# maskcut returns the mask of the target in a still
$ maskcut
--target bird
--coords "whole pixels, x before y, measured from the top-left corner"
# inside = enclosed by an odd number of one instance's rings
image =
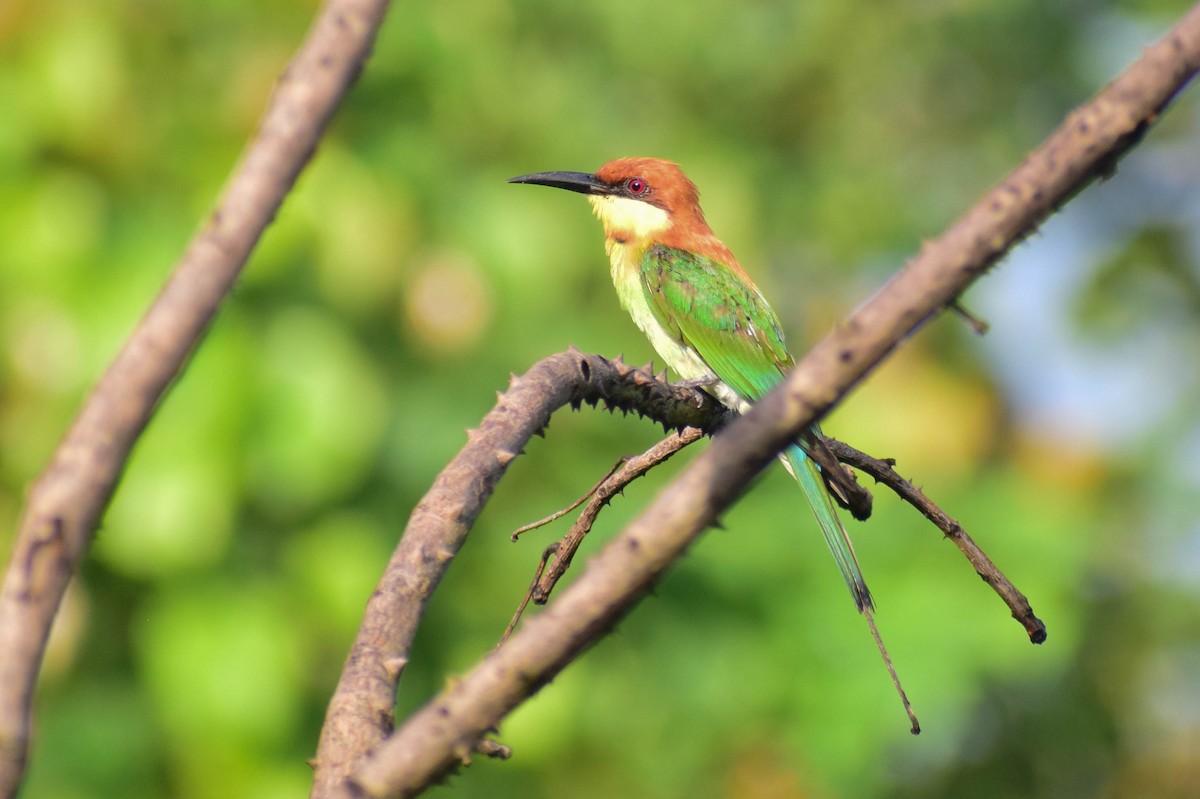
[[[686,383],[702,389],[732,411],[743,413],[783,380],[796,361],[787,346],[779,317],[728,247],[713,233],[700,206],[698,189],[677,163],[659,158],[625,157],[607,162],[594,173],[558,171],[532,173],[510,178],[508,183],[542,185],[585,194],[604,230],[604,244],[619,302],[669,368]],[[874,603],[851,542],[825,483],[837,485],[837,476],[823,472],[805,447],[819,446],[821,432],[814,424],[804,446],[792,443],[779,457],[806,497],[859,612],[864,614],[917,732],[919,727],[900,686],[873,619]],[[831,469],[842,471],[835,459]]]
[[[632,157],[610,161],[593,174],[574,172],[543,172],[512,177],[508,182],[550,186],[586,194],[603,227],[613,282],[620,302],[666,365],[686,382],[701,388],[731,410],[742,413],[785,378],[795,361],[786,344],[780,320],[760,290],[724,243],[711,231],[700,205],[698,189],[676,163],[658,158]],[[851,543],[816,464],[799,445],[789,446],[781,458],[807,498],[859,611],[870,612],[875,607]]]

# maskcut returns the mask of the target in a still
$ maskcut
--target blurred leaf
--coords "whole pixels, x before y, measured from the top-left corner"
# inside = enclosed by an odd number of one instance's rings
[[[261,585],[211,585],[199,590],[171,592],[149,608],[136,633],[140,663],[177,756],[203,761],[204,747],[223,747],[230,743],[249,748],[269,746],[287,739],[296,721],[296,701],[305,668],[293,612]]]

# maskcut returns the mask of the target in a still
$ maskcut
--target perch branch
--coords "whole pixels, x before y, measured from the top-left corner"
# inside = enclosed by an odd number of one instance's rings
[[[383,0],[330,0],[319,14],[307,38],[277,84],[257,134],[233,174],[224,195],[175,268],[172,275],[88,399],[46,468],[29,493],[0,594],[0,797],[13,797],[20,785],[28,755],[33,692],[49,628],[70,577],[74,574],[125,465],[131,448],[233,284],[252,249],[313,152],[330,116],[363,66],[388,3]]]
[[[805,357],[785,382],[727,429],[589,564],[585,572],[539,615],[526,621],[505,644],[429,702],[359,764],[344,795],[376,797],[415,795],[447,772],[511,711],[610,629],[648,592],[659,576],[782,449],[821,416],[900,343],[941,310],[1056,209],[1095,178],[1111,174],[1118,158],[1134,145],[1200,66],[1200,9],[1190,11],[1174,29],[1086,105],[1069,115],[1065,123],[1002,184],[990,191],[941,237],[926,244],[912,261]]]

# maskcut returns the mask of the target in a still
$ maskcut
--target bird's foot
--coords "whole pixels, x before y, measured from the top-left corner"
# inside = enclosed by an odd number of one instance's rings
[[[672,384],[673,386],[691,389],[701,389],[713,386],[720,382],[719,378],[712,376],[680,381]]]

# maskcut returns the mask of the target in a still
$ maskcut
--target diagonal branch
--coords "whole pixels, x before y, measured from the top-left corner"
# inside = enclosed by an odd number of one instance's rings
[[[1200,7],[1195,8],[1167,35],[1090,102],[1078,110],[1002,184],[989,192],[940,238],[925,245],[917,257],[810,352],[780,387],[735,421],[615,539],[594,558],[583,575],[468,674],[455,681],[372,752],[356,770],[343,795],[379,797],[415,795],[466,758],[479,740],[511,711],[617,623],[652,586],[657,579],[749,484],[777,453],[823,414],[908,336],[945,307],[1054,210],[1096,178],[1110,174],[1120,156],[1133,146],[1200,66]]]
[[[122,472],[130,450],[238,276],[248,256],[312,154],[332,114],[365,63],[388,4],[385,0],[329,0],[314,22],[307,39],[278,82],[258,131],[207,223],[194,238],[170,278],[86,402],[47,467],[29,493],[0,596],[0,797],[13,797],[21,781],[28,754],[33,691],[50,625],[70,577],[74,574]]]
[[[862,471],[890,488],[902,499],[917,509],[956,545],[982,578],[1010,608],[1012,615],[1025,629],[1032,643],[1039,644],[1046,642],[1047,633],[1045,625],[1035,614],[1027,598],[1020,592],[970,536],[959,522],[935,504],[919,489],[894,470],[894,461],[874,458],[840,441],[827,439],[828,446],[840,461]]]

